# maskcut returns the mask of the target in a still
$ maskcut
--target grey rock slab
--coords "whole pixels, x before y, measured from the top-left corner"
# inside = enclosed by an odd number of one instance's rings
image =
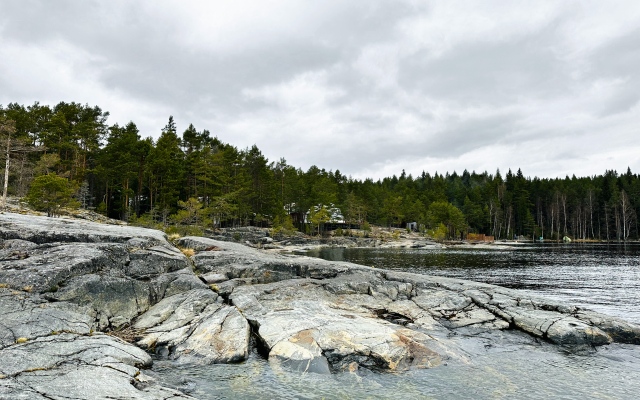
[[[0,350],[0,373],[3,377],[0,381],[0,398],[55,399],[151,399],[190,398],[178,392],[162,387],[152,382],[144,380],[144,375],[140,373],[140,368],[151,366],[151,358],[144,351],[116,338],[100,334],[86,336],[66,333],[39,338]]]
[[[573,346],[588,345],[601,345],[616,341],[624,343],[640,343],[640,327],[622,320],[555,301],[538,296],[531,296],[515,290],[492,285],[450,278],[415,275],[396,271],[385,273],[386,279],[393,279],[411,283],[417,288],[416,296],[411,299],[425,309],[455,310],[465,306],[467,302],[464,298],[472,299],[474,305],[495,315],[497,319],[493,322],[482,323],[482,328],[506,329],[507,323],[512,327],[522,330],[534,336],[544,338],[558,344]],[[449,301],[441,303],[443,296],[439,294],[433,299],[429,299],[431,293],[438,293],[443,290],[450,292]],[[465,316],[456,312],[449,315],[453,317]],[[467,326],[467,322],[461,321],[457,326]],[[455,296],[460,296],[459,300],[455,301]]]
[[[144,377],[140,375],[133,377],[128,374],[107,366],[85,366],[80,368],[69,365],[64,365],[54,371],[35,371],[12,379],[15,383],[12,391],[8,392],[6,397],[2,397],[2,381],[0,381],[0,399],[48,399],[65,400],[69,399],[78,400],[111,400],[115,399],[142,400],[195,399],[174,389],[162,387],[158,382],[146,381],[142,384],[139,380]]]
[[[49,244],[28,249],[24,257],[18,260],[0,260],[0,283],[5,283],[16,289],[27,287],[39,292],[54,291],[68,280],[74,277],[98,272],[104,270],[112,270],[117,271],[123,268],[128,259],[126,249],[121,245],[100,245],[83,243],[63,244]]]
[[[8,289],[0,289],[0,348],[8,347],[20,339],[33,340],[39,337],[48,336],[55,332],[74,332],[80,334],[88,334],[91,330],[95,318],[85,309],[77,305],[64,302],[49,303],[27,293],[13,291]]]
[[[360,366],[378,370],[401,370],[412,366],[423,367],[438,365],[441,361],[440,356],[428,347],[431,338],[421,333],[407,329],[378,318],[373,311],[383,305],[372,297],[359,294],[336,294],[324,289],[320,282],[312,280],[293,280],[261,285],[237,287],[231,296],[233,302],[254,325],[264,348],[268,350],[270,358],[283,359],[293,356],[298,369],[305,366],[321,369],[322,361],[315,346],[319,347],[331,370],[351,370]],[[364,300],[365,304],[356,305]]]
[[[70,218],[52,218],[41,216],[26,215],[11,213],[3,213],[0,219],[0,239],[19,239],[33,242],[38,244],[56,242],[82,242],[105,243],[125,243],[134,238],[138,241],[144,240],[145,243],[166,244],[166,235],[162,232],[150,229],[127,226],[102,224]]]
[[[176,346],[175,351],[172,357],[182,363],[198,364],[231,363],[243,361],[248,357],[250,333],[249,324],[242,314],[234,307],[223,305],[210,305],[189,333],[188,339]]]
[[[573,316],[577,319],[588,324],[588,325],[597,327],[611,336],[614,341],[624,343],[640,345],[640,326],[632,324],[622,319],[608,316],[588,310],[578,310]]]
[[[10,239],[8,240],[4,240],[2,243],[2,248],[5,249],[29,249],[37,246],[37,244],[30,241],[28,241],[20,239]]]
[[[135,368],[150,367],[152,363],[150,356],[142,350],[118,339],[104,334],[97,334],[90,336],[85,336],[67,333],[56,335],[50,335],[0,350],[0,357],[2,361],[0,368],[0,374],[7,376],[15,376],[27,372],[38,370],[48,370],[53,369],[62,364],[73,362],[98,366],[108,363],[119,364],[121,370],[135,373]]]
[[[212,284],[219,283],[225,281],[229,279],[227,275],[222,273],[217,273],[211,272],[206,274],[200,275],[200,279],[204,281],[207,284]]]
[[[144,348],[152,348],[158,346],[172,347],[186,340],[192,327],[191,323],[200,318],[201,313],[211,304],[216,304],[217,295],[208,289],[196,289],[165,298],[139,317],[134,324],[135,329],[144,330],[144,336],[136,343]]]
[[[613,338],[608,334],[597,327],[589,325],[573,317],[565,317],[557,321],[547,328],[546,333],[546,338],[557,344],[573,346],[583,344],[593,346],[605,345],[613,342]]]
[[[186,325],[199,315],[201,311],[209,305],[215,303],[217,299],[217,295],[209,289],[198,289],[177,294],[163,299],[138,318],[134,324],[134,328],[139,329],[146,329],[153,328],[167,330],[171,330]]]
[[[167,349],[168,356],[182,363],[203,364],[240,362],[248,357],[250,328],[248,322],[236,308],[218,303],[218,295],[208,289],[197,289],[165,298],[137,319],[134,328],[144,330],[143,338],[138,341],[138,345],[145,348],[162,348]]]
[[[269,361],[292,370],[304,373],[310,372],[324,374],[330,374],[330,368],[327,360],[322,353],[322,350],[315,340],[313,330],[303,330],[286,339],[280,341],[270,349],[269,356]]]
[[[266,283],[295,278],[312,278],[321,279],[335,277],[341,274],[348,274],[358,271],[372,271],[372,268],[341,262],[330,262],[314,258],[298,256],[294,257],[262,252],[237,243],[225,242],[206,238],[194,237],[185,237],[177,240],[178,244],[197,249],[198,253],[192,257],[196,269],[205,273],[211,272],[225,274],[229,279],[242,278],[254,278],[259,283]]]
[[[78,304],[86,304],[95,310],[97,314],[104,316],[108,321],[108,326],[116,329],[128,324],[134,318],[148,309],[150,305],[150,289],[148,283],[124,278],[92,274],[71,279],[65,287],[47,296],[58,301],[67,301]],[[100,330],[106,328],[107,326],[99,326]]]
[[[155,246],[148,249],[133,250],[130,254],[130,261],[125,270],[126,274],[131,277],[137,279],[147,279],[156,277],[164,273],[177,271],[186,268],[190,266],[185,256],[177,250],[173,250],[166,247],[159,246]]]

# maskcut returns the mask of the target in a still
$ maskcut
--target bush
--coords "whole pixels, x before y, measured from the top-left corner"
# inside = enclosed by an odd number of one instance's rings
[[[75,208],[79,207],[78,201],[73,198],[74,190],[70,183],[66,178],[57,176],[55,173],[53,173],[36,177],[33,181],[25,200],[36,210],[41,211],[46,211],[48,216],[53,217],[57,215],[62,207]]]
[[[446,226],[441,223],[436,226],[436,227],[432,229],[427,231],[427,234],[435,240],[437,241],[441,241],[445,239],[448,231]]]
[[[282,235],[289,236],[293,235],[297,231],[290,216],[286,215],[287,216],[277,216],[274,218],[273,227],[271,231],[272,236]]]
[[[155,221],[152,213],[146,213],[139,216],[139,217],[134,214],[129,218],[129,224],[134,226],[138,226],[153,229],[162,230],[164,226],[160,223]]]

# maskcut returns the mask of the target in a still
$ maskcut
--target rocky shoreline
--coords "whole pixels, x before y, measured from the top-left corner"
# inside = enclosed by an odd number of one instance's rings
[[[191,398],[185,394],[162,385],[143,372],[153,364],[150,354],[200,368],[213,363],[237,363],[246,359],[253,345],[271,363],[299,372],[332,373],[371,371],[400,371],[412,368],[435,368],[453,358],[465,358],[456,346],[456,334],[492,331],[522,332],[566,348],[589,348],[614,342],[640,344],[640,327],[620,319],[495,286],[468,281],[383,270],[345,263],[270,253],[233,242],[189,236],[170,243],[162,232],[127,226],[98,224],[89,221],[0,213],[0,399],[95,399],[99,398],[156,399]]]

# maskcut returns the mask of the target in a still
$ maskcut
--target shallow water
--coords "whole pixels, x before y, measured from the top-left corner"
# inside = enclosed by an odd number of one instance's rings
[[[237,365],[217,365],[194,368],[179,367],[170,361],[157,360],[149,373],[164,383],[180,389],[200,399],[380,399],[534,399],[547,398],[570,399],[636,399],[640,390],[640,346],[618,344],[571,352],[521,333],[499,331],[467,336],[462,331],[452,337],[450,345],[461,357],[453,357],[440,367],[395,374],[381,374],[362,371],[328,376],[324,375],[291,373],[265,360],[254,352],[248,361]],[[326,249],[314,255],[333,260],[345,260],[373,266],[476,280],[524,290],[563,300],[640,323],[640,247],[572,246],[523,246],[513,250],[470,250],[464,249],[418,250]]]

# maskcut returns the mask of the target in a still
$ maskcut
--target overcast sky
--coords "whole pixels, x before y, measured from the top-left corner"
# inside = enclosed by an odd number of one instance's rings
[[[190,123],[241,149],[256,144],[272,162],[284,157],[289,164],[306,170],[312,164],[358,178],[398,175],[403,169],[413,174],[469,170],[495,172],[521,168],[525,176],[554,177],[595,175],[608,169],[640,171],[640,1],[413,1],[339,0],[128,1],[0,0],[0,104],[55,104],[60,101],[88,103],[111,113],[109,124],[135,122],[143,136],[158,137],[170,114],[175,118],[180,134]]]

